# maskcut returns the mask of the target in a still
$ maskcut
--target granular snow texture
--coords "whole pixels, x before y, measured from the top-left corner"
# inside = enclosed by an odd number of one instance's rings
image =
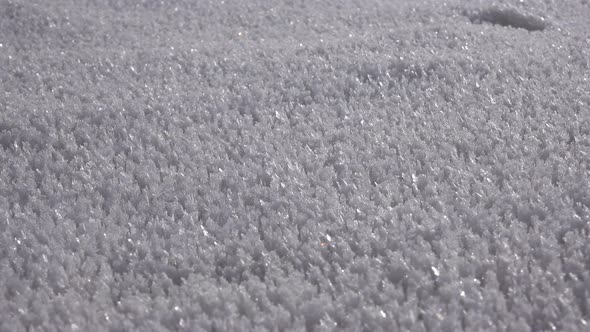
[[[0,331],[333,331],[540,331],[545,330],[590,331],[590,5],[587,0],[463,1],[338,0],[246,1],[134,0],[0,0]]]

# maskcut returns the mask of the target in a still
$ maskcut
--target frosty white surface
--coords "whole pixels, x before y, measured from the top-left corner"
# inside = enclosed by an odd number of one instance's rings
[[[186,1],[0,0],[0,331],[245,330],[388,330],[436,331],[588,329],[590,277],[590,115],[589,4],[585,1],[327,1]]]

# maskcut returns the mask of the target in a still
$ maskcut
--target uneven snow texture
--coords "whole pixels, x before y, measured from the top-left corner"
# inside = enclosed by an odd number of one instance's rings
[[[338,329],[357,331],[497,331],[590,331],[590,5],[587,0],[462,1],[318,0],[267,1],[111,0],[0,0],[0,331],[328,331]]]

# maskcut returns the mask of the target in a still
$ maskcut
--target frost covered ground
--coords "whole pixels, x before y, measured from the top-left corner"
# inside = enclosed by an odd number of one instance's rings
[[[248,1],[0,0],[0,331],[125,331],[332,330],[493,331],[590,330],[590,5],[587,0],[463,1],[323,1]]]

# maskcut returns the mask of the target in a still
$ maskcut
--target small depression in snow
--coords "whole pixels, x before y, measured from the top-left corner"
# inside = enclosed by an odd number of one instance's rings
[[[520,11],[519,9],[511,7],[504,7],[494,6],[484,9],[470,12],[466,14],[473,23],[489,23],[506,27],[518,28],[525,29],[529,31],[541,31],[548,27],[548,21],[543,17]]]

